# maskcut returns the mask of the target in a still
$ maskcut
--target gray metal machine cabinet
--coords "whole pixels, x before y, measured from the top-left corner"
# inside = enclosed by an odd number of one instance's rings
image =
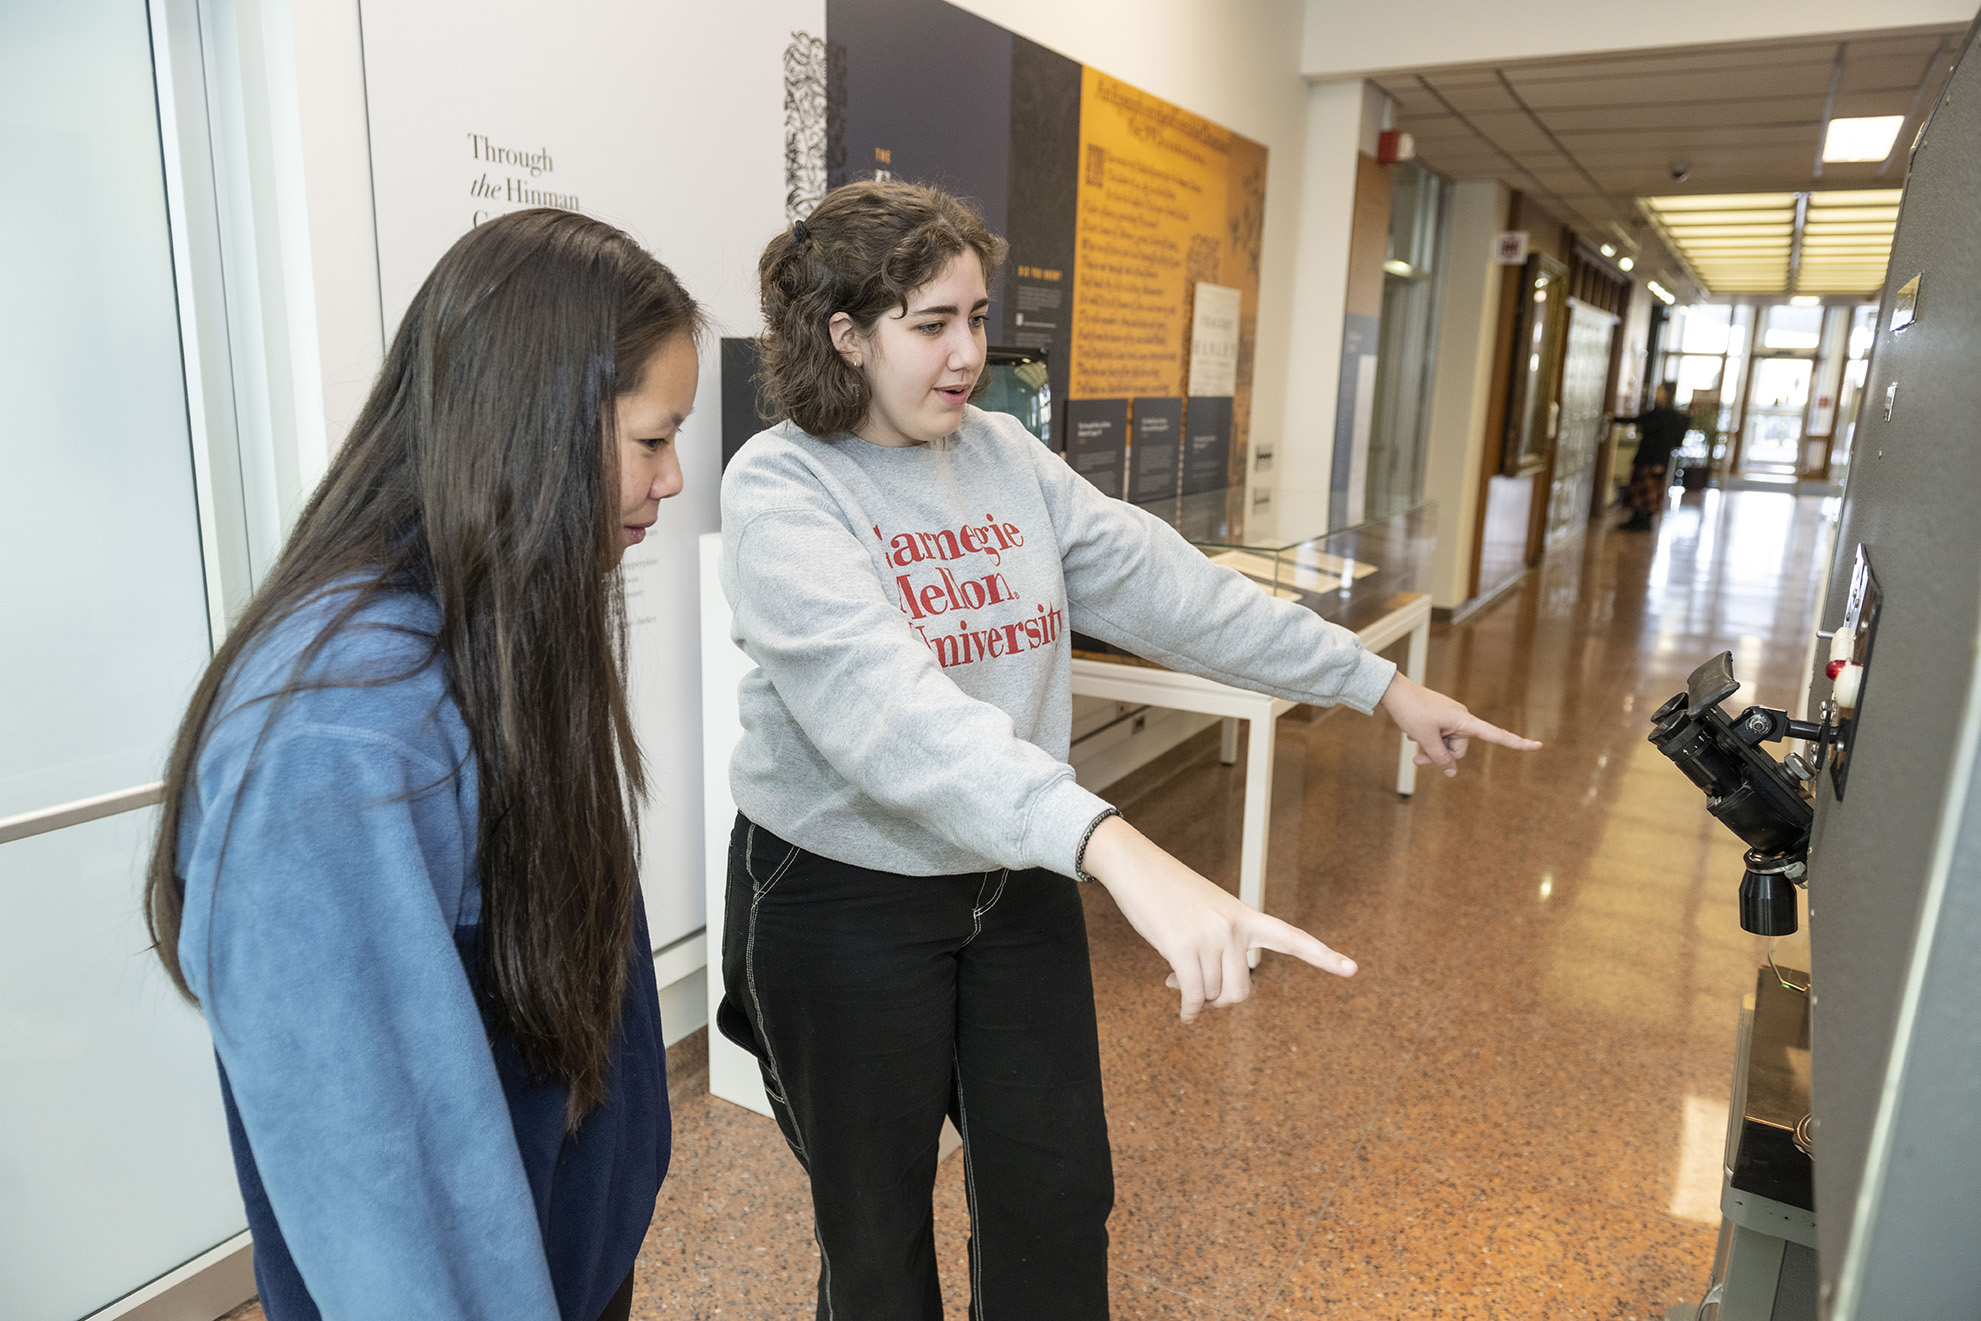
[[[1830,1321],[1934,1321],[1981,1316],[1981,1019],[1972,1007],[1981,976],[1981,617],[1981,57],[1971,28],[1948,84],[1912,151],[1867,389],[1853,447],[1824,627],[1842,622],[1859,549],[1881,596],[1874,636],[1862,636],[1846,782],[1822,776],[1809,858],[1815,1179],[1821,1312]]]

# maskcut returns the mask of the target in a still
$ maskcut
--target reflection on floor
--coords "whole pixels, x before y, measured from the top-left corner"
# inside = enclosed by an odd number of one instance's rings
[[[1344,712],[1282,721],[1267,906],[1357,957],[1363,972],[1348,983],[1269,955],[1248,1004],[1181,1026],[1160,966],[1096,888],[1087,894],[1119,1195],[1113,1219],[1114,1316],[1126,1319],[1314,1316],[1655,1318],[1704,1289],[1717,1221],[1717,1180],[1738,1009],[1765,951],[1735,921],[1742,846],[1707,815],[1700,794],[1645,743],[1646,718],[1707,655],[1730,648],[1750,698],[1795,702],[1827,527],[1820,498],[1744,490],[1690,495],[1650,536],[1591,529],[1484,614],[1433,634],[1430,680],[1490,719],[1548,741],[1539,755],[1476,750],[1455,782],[1426,774],[1413,801],[1392,793],[1394,745],[1388,725]],[[803,1179],[771,1122],[709,1097],[691,1059],[678,1060],[675,1163],[641,1259],[635,1317],[810,1317],[817,1264]],[[1218,765],[1213,730],[1113,789],[1128,816],[1188,862],[1235,889],[1243,768]],[[961,1161],[942,1169],[935,1204],[949,1316],[967,1315]],[[1806,944],[1782,941],[1782,961],[1806,968]]]

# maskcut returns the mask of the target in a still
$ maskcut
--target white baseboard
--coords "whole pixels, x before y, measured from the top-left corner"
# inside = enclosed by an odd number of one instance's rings
[[[245,1231],[90,1316],[85,1321],[214,1321],[256,1296],[251,1236]]]
[[[708,1023],[707,973],[708,949],[706,928],[688,935],[657,951],[654,956],[656,981],[658,986],[664,1045],[671,1046]]]

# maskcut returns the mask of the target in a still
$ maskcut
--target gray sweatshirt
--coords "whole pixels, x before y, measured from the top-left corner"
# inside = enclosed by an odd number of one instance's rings
[[[732,796],[744,816],[787,841],[840,862],[914,876],[1041,866],[1071,877],[1087,830],[1109,805],[1077,784],[1067,761],[1071,728],[1070,631],[1077,630],[1174,669],[1296,701],[1374,710],[1396,667],[1362,648],[1353,634],[1215,564],[1152,514],[1103,495],[1008,416],[968,408],[960,431],[935,445],[887,449],[847,435],[823,442],[786,421],[752,438],[734,457],[722,481],[723,587],[733,613],[734,638],[756,666],[740,683],[742,738],[731,763]]]

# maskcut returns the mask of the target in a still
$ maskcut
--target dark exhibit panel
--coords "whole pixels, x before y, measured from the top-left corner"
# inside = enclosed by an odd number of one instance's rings
[[[1128,436],[1130,401],[1126,399],[1070,400],[1066,409],[1064,458],[1075,470],[1105,494],[1119,499],[1124,493],[1124,470]]]
[[[1228,396],[1193,397],[1186,401],[1185,436],[1181,493],[1186,496],[1216,490],[1227,486],[1232,432],[1232,398]]]
[[[1880,595],[1875,640],[1848,637],[1838,648],[1866,662],[1835,689],[1820,673],[1812,697],[1834,698],[1854,712],[1847,783],[1819,779],[1810,863],[1815,1181],[1823,1314],[1834,1321],[1971,1319],[1981,1303],[1981,1253],[1975,1252],[1976,1190],[1981,1188],[1981,1057],[1972,1002],[1981,983],[1981,704],[1981,515],[1981,230],[1981,60],[1970,28],[1960,60],[1912,154],[1833,559],[1824,628],[1845,623],[1859,547]]]
[[[1132,407],[1132,437],[1129,456],[1130,476],[1128,500],[1140,504],[1173,499],[1178,493],[1179,471],[1183,445],[1183,400],[1179,398],[1136,398]]]

